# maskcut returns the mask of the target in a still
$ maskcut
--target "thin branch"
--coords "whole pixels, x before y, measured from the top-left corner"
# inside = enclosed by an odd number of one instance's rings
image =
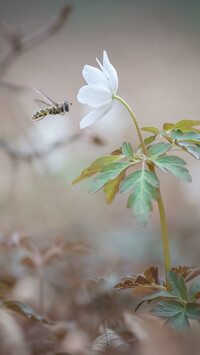
[[[46,40],[50,37],[57,33],[64,24],[68,17],[72,9],[71,5],[67,4],[62,9],[59,15],[55,18],[47,25],[42,28],[38,31],[29,37],[22,40],[22,49],[25,51],[29,50],[33,48]]]
[[[14,91],[19,90],[17,91],[24,90],[30,90],[33,88],[30,86],[17,84],[15,83],[11,83],[4,80],[0,80],[0,86],[5,87],[7,89],[12,90],[16,90]]]
[[[104,145],[105,141],[99,137],[95,135],[90,135],[84,133],[86,132],[80,132],[72,134],[72,135],[61,140],[59,140],[41,149],[30,151],[23,150],[15,146],[7,140],[1,137],[0,138],[0,150],[2,150],[7,154],[9,155],[11,159],[24,161],[28,163],[31,163],[36,159],[42,158],[47,156],[53,152],[55,151],[55,149],[61,148],[68,145],[77,140],[82,139],[83,139],[90,143],[98,145]]]
[[[7,24],[2,21],[0,21],[0,33],[12,46],[12,47],[16,48],[20,47],[21,41],[21,37],[20,33],[15,30],[12,28]]]
[[[17,58],[21,54],[26,51],[31,49],[40,44],[46,40],[50,37],[57,33],[64,24],[68,17],[72,9],[71,5],[67,4],[62,9],[59,15],[55,18],[47,25],[43,27],[28,38],[23,38],[11,28],[6,24],[0,21],[0,33],[11,43],[12,47],[11,51],[4,57],[0,63],[0,75],[2,75],[11,65]],[[7,83],[8,86],[11,86],[12,84]],[[0,80],[0,84],[2,83]],[[5,86],[5,81],[4,84]]]

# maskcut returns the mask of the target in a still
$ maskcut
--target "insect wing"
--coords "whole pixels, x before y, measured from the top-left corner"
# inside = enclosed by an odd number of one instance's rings
[[[34,101],[37,105],[39,107],[43,109],[48,108],[46,107],[50,107],[53,105],[51,105],[47,102],[43,101],[39,99],[34,99]]]
[[[34,91],[43,97],[44,100],[47,100],[48,104],[48,106],[52,106],[52,105],[57,107],[58,105],[58,103],[57,103],[49,98],[49,97],[40,90],[36,88],[34,88]],[[44,102],[43,100],[42,102]]]

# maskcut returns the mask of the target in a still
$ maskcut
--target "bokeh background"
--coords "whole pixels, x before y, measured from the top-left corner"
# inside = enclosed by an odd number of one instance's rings
[[[200,1],[158,0],[109,0],[96,1],[92,0],[71,0],[72,12],[60,31],[41,44],[19,56],[2,76],[3,80],[20,85],[39,88],[56,101],[68,100],[74,104],[66,117],[49,117],[36,123],[30,119],[38,109],[33,100],[39,96],[32,90],[12,90],[5,86],[0,86],[0,136],[17,149],[27,152],[42,150],[50,144],[78,132],[80,119],[90,110],[77,102],[76,97],[78,90],[84,83],[81,73],[84,64],[96,65],[96,56],[101,62],[103,50],[106,50],[111,61],[117,70],[119,78],[119,93],[131,106],[141,126],[156,126],[160,129],[164,122],[176,122],[183,119],[199,120],[200,46]],[[30,163],[12,159],[0,145],[0,231],[2,238],[9,238],[14,233],[31,236],[37,245],[49,245],[58,235],[66,241],[86,238],[90,241],[92,252],[89,256],[75,256],[76,267],[72,266],[72,259],[69,259],[68,269],[75,273],[81,264],[81,278],[88,278],[95,275],[99,276],[114,269],[117,274],[140,272],[151,263],[159,265],[163,271],[163,255],[159,217],[156,204],[149,225],[146,229],[140,229],[126,206],[126,196],[122,195],[117,196],[111,205],[107,205],[102,191],[93,195],[88,195],[89,181],[84,181],[77,185],[71,186],[72,180],[87,166],[98,157],[120,147],[123,141],[130,141],[134,148],[139,144],[130,116],[120,104],[116,103],[114,110],[88,130],[84,137],[54,151],[45,158],[37,159]],[[161,188],[166,209],[173,266],[198,264],[200,255],[199,240],[200,211],[199,207],[200,193],[199,179],[200,173],[200,165],[195,159],[186,158],[194,183],[189,184],[176,180],[170,175],[159,174],[161,181]],[[62,0],[17,0],[0,0],[0,19],[27,38],[54,18],[67,1]],[[24,270],[16,265],[17,261],[4,256],[2,251],[1,262],[4,272],[24,277]],[[0,61],[4,58],[10,49],[10,44],[0,35]],[[59,286],[60,268],[54,268],[47,280],[54,278]],[[88,138],[97,135],[105,142],[104,146],[95,144]]]

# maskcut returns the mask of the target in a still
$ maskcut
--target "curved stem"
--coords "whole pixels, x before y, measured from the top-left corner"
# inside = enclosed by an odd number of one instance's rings
[[[158,188],[157,187],[158,196],[158,200],[157,200],[159,211],[161,224],[162,236],[163,243],[164,259],[165,268],[166,286],[167,290],[171,290],[170,284],[167,280],[167,274],[170,269],[171,269],[170,264],[170,255],[169,244],[167,228],[166,217],[165,210],[162,198],[160,189]],[[142,135],[137,121],[130,107],[121,97],[114,95],[113,96],[113,100],[114,98],[119,101],[126,107],[130,114],[134,122],[143,151],[146,156],[148,155],[147,149],[146,149]],[[155,174],[154,164],[149,162],[149,164],[147,161],[148,168]]]
[[[117,99],[119,101],[126,107],[134,121],[138,135],[144,154],[147,155],[147,152],[144,142],[139,126],[137,121],[130,107],[121,97],[114,95],[113,98]]]
[[[159,192],[159,197],[157,202],[158,204],[159,211],[161,224],[162,234],[163,245],[164,255],[165,270],[166,280],[166,286],[167,290],[171,291],[171,287],[167,279],[167,275],[168,271],[170,271],[171,268],[170,263],[170,257],[169,242],[167,228],[166,220],[166,216],[163,202],[161,194],[159,189],[158,194]]]

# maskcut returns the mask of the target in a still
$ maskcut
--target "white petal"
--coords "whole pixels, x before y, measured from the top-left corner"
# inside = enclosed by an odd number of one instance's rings
[[[94,110],[87,115],[81,120],[80,124],[80,128],[82,129],[87,127],[91,125],[100,119],[112,108],[113,104],[114,103],[109,101],[100,107]]]
[[[99,107],[109,100],[112,101],[112,93],[106,88],[98,87],[100,86],[90,85],[91,86],[85,85],[87,86],[83,86],[79,91],[77,97],[78,101],[83,104],[86,104],[92,107]]]
[[[104,67],[100,62],[97,57],[96,60],[100,68],[103,73],[110,88],[112,87],[110,87],[109,78],[109,74]]]
[[[116,71],[112,64],[110,62],[107,55],[107,53],[104,49],[103,56],[103,65],[107,73],[108,73],[111,86],[113,93],[116,93],[118,88],[118,76]]]
[[[88,85],[95,85],[104,87],[108,87],[109,89],[108,82],[105,76],[101,70],[95,67],[87,65],[85,65],[82,71],[82,74],[84,78]]]

